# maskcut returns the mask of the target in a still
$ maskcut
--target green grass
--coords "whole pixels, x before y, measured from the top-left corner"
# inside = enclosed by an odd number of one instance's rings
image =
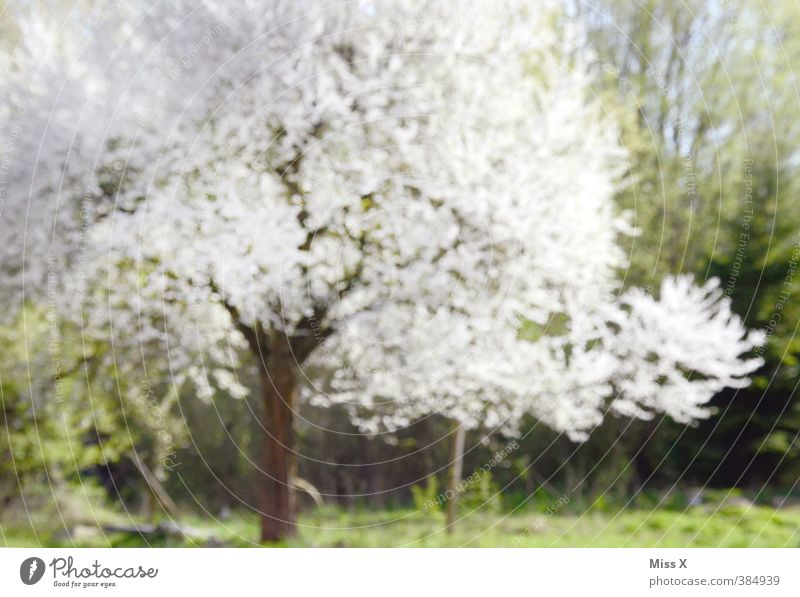
[[[301,516],[298,535],[284,545],[294,547],[660,547],[800,547],[800,507],[795,506],[779,510],[763,506],[730,506],[720,507],[699,506],[684,510],[648,510],[633,509],[616,512],[558,513],[548,517],[532,510],[508,515],[464,512],[453,534],[445,534],[440,512],[424,515],[412,510],[350,512],[330,507]],[[3,522],[0,543],[9,546],[110,546],[125,547],[202,545],[208,542],[203,538],[187,541],[161,536],[149,536],[146,542],[140,536],[123,533],[104,534],[91,525],[79,525],[70,537],[63,531],[34,535],[30,529]],[[226,520],[215,522],[191,517],[181,522],[202,534],[214,537],[227,546],[254,546],[258,532],[256,519],[251,516],[234,516]]]

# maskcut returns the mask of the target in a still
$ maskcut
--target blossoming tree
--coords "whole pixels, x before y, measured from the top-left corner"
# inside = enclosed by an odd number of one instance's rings
[[[87,329],[111,329],[118,345],[164,342],[177,362],[171,369],[207,390],[212,385],[243,391],[234,375],[238,355],[249,351],[259,366],[266,442],[263,471],[262,539],[280,540],[293,532],[294,420],[300,387],[316,402],[346,402],[354,419],[367,431],[400,426],[429,412],[442,412],[463,426],[514,426],[525,411],[579,438],[600,421],[606,404],[625,414],[642,416],[662,410],[681,420],[703,415],[703,405],[720,386],[739,384],[755,363],[738,358],[754,342],[710,288],[699,289],[684,279],[666,282],[659,301],[636,290],[615,301],[618,270],[626,263],[617,238],[631,229],[614,207],[612,195],[625,166],[624,153],[589,89],[591,81],[576,29],[552,26],[558,3],[408,0],[347,2],[277,0],[266,3],[160,3],[154,8],[134,8],[97,18],[85,47],[55,48],[49,24],[33,21],[26,37],[40,37],[52,51],[22,56],[3,109],[6,124],[22,113],[31,145],[20,152],[14,202],[1,222],[5,230],[18,226],[2,261],[9,289],[35,288],[48,274],[45,256],[55,250],[64,288],[78,287]],[[334,371],[330,380],[309,377],[309,363]],[[526,323],[537,330],[532,338],[519,333]],[[690,370],[701,371],[703,380],[687,379]],[[36,229],[35,245],[25,231]]]

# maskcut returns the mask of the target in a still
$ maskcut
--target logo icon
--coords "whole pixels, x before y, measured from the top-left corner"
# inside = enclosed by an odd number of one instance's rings
[[[20,577],[23,583],[27,585],[34,585],[43,577],[45,570],[45,564],[43,560],[37,557],[32,557],[24,560],[20,567]]]

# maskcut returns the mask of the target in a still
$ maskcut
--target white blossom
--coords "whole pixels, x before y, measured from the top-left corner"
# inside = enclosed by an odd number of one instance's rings
[[[513,429],[526,412],[579,439],[601,421],[607,407],[631,417],[664,412],[683,422],[709,413],[704,406],[721,387],[741,385],[758,362],[740,359],[755,343],[711,286],[695,287],[686,277],[666,281],[657,300],[636,289],[615,299],[625,258],[617,240],[631,225],[615,208],[613,196],[626,164],[624,149],[595,98],[576,28],[550,24],[558,3],[417,0],[341,2],[278,0],[265,3],[173,2],[120,10],[83,37],[33,16],[3,95],[2,120],[7,129],[22,110],[24,116],[1,220],[3,291],[17,303],[26,284],[29,299],[54,268],[66,290],[63,311],[79,318],[89,334],[110,335],[123,344],[151,341],[169,346],[173,374],[197,380],[203,396],[218,386],[238,396],[243,392],[232,372],[250,340],[242,330],[263,330],[263,338],[298,341],[297,364],[308,368],[307,396],[318,403],[345,402],[356,422],[369,432],[396,428],[433,412],[468,424]],[[543,330],[534,340],[519,333],[525,321]],[[310,373],[333,368],[330,380]]]

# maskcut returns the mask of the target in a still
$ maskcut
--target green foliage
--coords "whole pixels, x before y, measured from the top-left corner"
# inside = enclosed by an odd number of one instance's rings
[[[800,430],[795,384],[800,368],[800,337],[795,333],[800,317],[796,268],[800,223],[800,175],[795,152],[800,129],[797,119],[797,94],[789,75],[800,55],[800,10],[794,2],[774,2],[768,9],[741,1],[723,3],[693,0],[684,7],[662,2],[631,3],[620,0],[604,0],[589,14],[591,46],[595,49],[603,96],[609,109],[619,118],[621,136],[630,153],[630,183],[619,195],[620,207],[631,211],[640,234],[629,240],[631,258],[625,283],[656,288],[666,273],[689,272],[700,278],[717,277],[748,326],[771,333],[763,354],[766,364],[747,389],[723,393],[715,401],[720,415],[692,430],[670,422],[653,423],[653,438],[637,446],[634,438],[623,438],[624,446],[640,454],[632,464],[644,471],[643,460],[657,462],[668,453],[655,477],[674,467],[689,481],[724,485],[776,483],[790,485],[797,477],[792,439]]]
[[[480,473],[479,471],[477,481],[467,484],[460,497],[459,506],[462,514],[466,512],[480,511],[486,514],[498,514],[502,509],[503,505],[499,485],[493,481],[492,472]]]
[[[418,516],[409,510],[351,512],[335,508],[329,508],[302,516],[298,536],[285,544],[297,547],[658,547],[800,547],[796,530],[800,524],[800,506],[793,506],[778,510],[762,506],[708,504],[679,510],[657,509],[631,509],[580,514],[560,510],[543,520],[540,512],[528,510],[500,517],[479,510],[463,517],[453,534],[445,534],[440,521]],[[203,518],[187,517],[182,523],[203,538],[181,540],[176,537],[156,534],[145,538],[133,533],[100,533],[87,527],[73,534],[39,532],[36,536],[29,528],[5,526],[0,535],[0,545],[65,547],[78,546],[143,546],[194,547],[210,544],[245,547],[259,546],[253,541],[258,523],[254,516],[236,516],[222,526]],[[105,513],[106,522],[114,519]]]
[[[439,484],[436,476],[432,475],[427,477],[424,484],[414,484],[411,488],[411,492],[414,508],[419,512],[428,516],[434,516],[443,509],[443,503],[439,498]]]
[[[0,358],[0,404],[4,413],[0,437],[0,498],[7,499],[19,494],[32,483],[59,483],[69,475],[70,471],[79,471],[98,463],[101,455],[86,434],[94,429],[89,409],[79,403],[79,387],[74,378],[76,371],[66,374],[75,363],[63,360],[61,353],[56,354],[54,348],[63,346],[61,334],[48,320],[44,311],[28,307],[13,325],[0,328],[0,343],[4,348]],[[102,433],[110,427],[109,421],[103,417],[101,412],[96,429]],[[36,376],[25,375],[30,369],[38,370]]]
[[[44,308],[28,305],[11,325],[0,326],[0,344],[5,348],[0,355],[0,405],[4,414],[0,430],[0,500],[8,501],[31,495],[40,487],[49,489],[56,500],[67,499],[70,490],[84,491],[92,475],[136,456],[159,472],[158,457],[165,440],[179,441],[180,433],[172,416],[170,402],[154,392],[144,392],[125,363],[115,360],[107,345],[82,335],[80,329],[68,322],[58,320]]]

